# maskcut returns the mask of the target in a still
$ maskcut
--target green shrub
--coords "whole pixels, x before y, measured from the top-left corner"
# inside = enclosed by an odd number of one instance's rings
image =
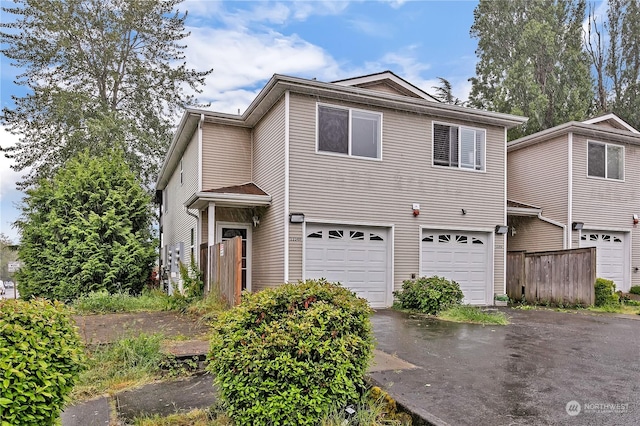
[[[0,417],[3,425],[53,425],[56,420],[84,365],[85,360],[81,341],[69,312],[63,304],[36,299],[31,301],[11,300],[0,301]]]
[[[458,283],[454,281],[450,281],[442,277],[432,276],[434,277],[422,277],[415,280],[404,280],[401,292],[394,292],[394,295],[397,299],[401,308],[416,310],[429,314],[435,314],[451,306],[461,304],[463,298],[463,294]]]
[[[239,306],[221,314],[213,324],[209,369],[214,375],[229,414],[237,425],[314,425],[335,406],[357,401],[365,387],[364,376],[372,354],[373,341],[369,318],[371,311],[366,301],[357,297],[347,289],[323,280],[311,280],[303,283],[289,284],[251,294],[244,294],[242,302]]]
[[[632,286],[629,291],[629,293],[633,294],[640,295],[640,286]]]
[[[615,305],[620,304],[619,295],[615,293],[615,284],[612,280],[608,280],[603,278],[597,278],[595,285],[595,306]]]

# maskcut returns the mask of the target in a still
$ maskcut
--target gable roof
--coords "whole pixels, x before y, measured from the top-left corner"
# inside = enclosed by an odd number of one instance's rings
[[[572,133],[578,134],[596,140],[611,142],[626,143],[640,146],[640,133],[631,131],[625,128],[624,130],[617,128],[605,126],[598,124],[611,118],[601,119],[609,116],[603,116],[598,119],[586,120],[592,123],[573,121],[520,138],[510,142],[507,145],[507,152],[515,151],[529,146],[548,141],[554,138]]]
[[[366,88],[380,84],[384,84],[407,96],[419,98],[435,102],[440,102],[438,99],[414,85],[398,76],[391,71],[388,70],[383,72],[357,77],[334,81],[332,83],[337,84],[342,86],[346,86]]]
[[[583,121],[583,123],[588,124],[596,124],[605,123],[609,125],[614,128],[622,130],[627,130],[633,133],[640,134],[640,132],[616,115],[612,113],[608,114]]]
[[[451,119],[509,128],[521,125],[528,118],[514,115],[481,110],[403,95],[372,90],[355,86],[329,83],[289,76],[274,74],[243,114],[237,115],[187,107],[177,128],[160,170],[156,184],[156,189],[161,190],[166,187],[171,174],[179,162],[190,140],[201,121],[248,128],[254,127],[270,109],[287,91],[319,97],[350,102],[370,107],[373,106],[435,116],[444,119]]]

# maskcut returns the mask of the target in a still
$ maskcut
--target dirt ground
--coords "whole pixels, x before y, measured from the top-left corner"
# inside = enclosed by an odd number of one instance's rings
[[[109,343],[126,336],[136,336],[142,333],[148,334],[161,333],[168,339],[185,340],[205,340],[209,330],[208,326],[192,316],[169,311],[147,312],[74,316],[80,334],[86,345],[93,345]]]

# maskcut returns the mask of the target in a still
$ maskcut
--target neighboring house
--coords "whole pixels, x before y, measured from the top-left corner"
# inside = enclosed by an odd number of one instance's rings
[[[330,83],[278,75],[274,75],[241,116],[194,109],[185,111],[157,180],[157,190],[161,192],[161,265],[170,269],[173,282],[177,279],[176,250],[182,263],[197,257],[200,248],[240,234],[244,241],[243,286],[252,292],[283,283],[322,277],[339,282],[369,300],[373,307],[387,307],[393,303],[392,291],[401,289],[403,280],[435,274],[459,281],[468,304],[493,304],[494,293],[505,294],[505,236],[495,234],[496,225],[506,225],[506,130],[524,122],[526,118],[444,104],[389,71]]]
[[[628,291],[631,285],[640,285],[640,230],[637,226],[640,209],[640,133],[613,113],[583,122],[570,122],[508,143],[508,209],[510,232],[508,239],[508,250],[546,251],[586,247],[596,247],[597,276],[614,280],[618,289]]]

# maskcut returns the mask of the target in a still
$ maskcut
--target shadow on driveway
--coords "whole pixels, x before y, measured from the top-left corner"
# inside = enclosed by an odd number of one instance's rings
[[[432,415],[452,425],[640,425],[640,318],[535,310],[529,311],[505,309],[512,323],[507,326],[487,326],[453,323],[387,310],[378,311],[372,318],[378,349],[394,355],[419,367],[419,369],[375,372],[369,374],[387,389],[393,397],[417,414]]]

